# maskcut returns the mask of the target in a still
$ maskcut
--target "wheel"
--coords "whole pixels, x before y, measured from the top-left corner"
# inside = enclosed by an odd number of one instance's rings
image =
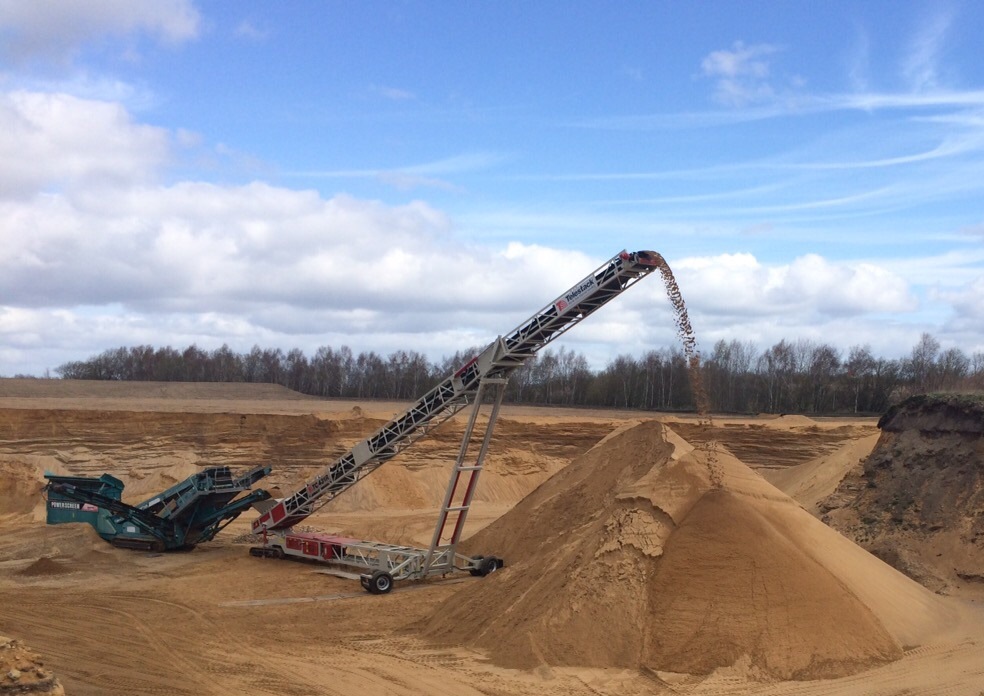
[[[484,558],[483,556],[472,556],[471,559],[473,563],[471,568],[469,568],[469,573],[473,576],[479,576],[483,575],[481,570],[482,562]]]
[[[376,570],[372,575],[368,581],[368,592],[375,594],[385,594],[391,591],[393,584],[393,577],[386,571]]]
[[[479,570],[480,575],[485,576],[495,572],[502,566],[501,560],[495,557],[486,557],[481,563]]]

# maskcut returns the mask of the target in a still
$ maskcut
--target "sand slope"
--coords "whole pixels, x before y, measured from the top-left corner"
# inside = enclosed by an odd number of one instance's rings
[[[934,591],[984,599],[984,396],[943,394],[913,396],[890,410],[879,422],[882,432],[869,456],[821,502],[826,522]]]
[[[798,502],[807,510],[816,515],[822,514],[818,504],[835,492],[841,482],[849,472],[860,468],[862,462],[871,452],[880,437],[876,432],[849,440],[838,449],[793,467],[765,470],[761,473],[771,483]]]
[[[523,668],[547,665],[639,668],[700,674],[741,661],[759,678],[798,679],[840,676],[901,657],[903,645],[912,645],[939,627],[941,608],[932,594],[836,534],[731,455],[723,451],[693,450],[664,426],[651,420],[621,429],[557,475],[473,539],[473,547],[500,550],[512,567],[490,579],[480,595],[463,591],[449,611],[436,616],[425,625],[427,635],[484,649],[497,664]]]

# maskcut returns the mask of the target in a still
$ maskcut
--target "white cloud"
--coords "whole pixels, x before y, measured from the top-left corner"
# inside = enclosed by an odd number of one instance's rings
[[[60,62],[69,60],[82,44],[105,35],[122,36],[137,33],[146,33],[166,43],[178,43],[197,37],[202,19],[190,0],[88,0],[84,2],[64,2],[57,0],[1,0],[0,5],[0,33],[5,39],[3,53],[8,59],[17,61],[38,58]]]
[[[721,256],[687,258],[676,262],[675,268],[681,287],[686,287],[688,298],[698,306],[703,313],[711,315],[758,317],[781,317],[796,313],[804,324],[817,317],[835,318],[887,312],[896,313],[910,311],[916,307],[916,301],[906,282],[894,273],[870,263],[833,263],[815,254],[801,256],[788,264],[764,265],[750,254],[730,254]]]
[[[484,343],[512,328],[593,269],[601,260],[576,251],[511,242],[500,249],[469,247],[456,243],[453,224],[442,212],[420,202],[394,207],[344,196],[325,199],[314,192],[289,190],[258,183],[235,187],[186,182],[174,186],[119,188],[110,196],[50,196],[47,204],[9,202],[0,209],[0,229],[20,232],[25,220],[34,234],[13,234],[13,244],[0,246],[0,344],[7,347],[0,373],[40,371],[120,345],[191,345],[213,349],[225,343],[242,352],[255,344],[313,351],[321,344],[387,353],[400,348],[418,350],[434,358]],[[749,253],[687,258],[672,262],[703,351],[719,338],[750,340],[764,348],[782,339],[810,338],[842,348],[868,342],[888,356],[900,345],[907,350],[927,327],[880,321],[874,317],[913,309],[912,291],[901,277],[872,262],[835,262],[810,254],[783,264],[765,264]],[[564,346],[585,353],[597,368],[617,353],[640,354],[647,350],[677,345],[669,306],[658,277],[633,290],[564,339]],[[963,302],[970,308],[975,296],[970,292]]]
[[[897,275],[905,278],[911,283],[928,287],[939,287],[951,290],[970,283],[979,276],[984,265],[984,248],[972,244],[937,253],[896,258],[884,261],[882,265]]]
[[[1,373],[39,372],[117,345],[200,345],[211,349],[226,342],[243,351],[254,343],[315,349],[319,344],[350,345],[359,350],[413,347],[435,357],[487,341],[514,326],[594,267],[595,261],[583,254],[518,243],[502,249],[463,246],[456,239],[446,214],[420,201],[394,207],[341,195],[326,199],[313,191],[290,190],[258,182],[237,187],[190,181],[167,186],[152,184],[168,156],[168,142],[200,144],[195,136],[136,125],[120,106],[59,95],[17,94],[5,96],[0,176],[5,190],[19,193],[0,202],[0,346],[5,346]],[[456,170],[476,165],[468,156],[434,163],[434,170]]]
[[[436,357],[492,340],[537,310],[604,260],[567,249],[604,229],[651,240],[654,222],[565,210],[561,217],[537,208],[535,218],[501,210],[493,221],[497,242],[482,246],[461,243],[459,222],[421,200],[396,206],[339,195],[333,197],[256,182],[233,186],[189,180],[162,186],[173,146],[201,149],[201,136],[141,125],[118,103],[22,91],[0,96],[0,322],[0,373],[36,372],[119,345],[198,345],[210,349],[226,343],[241,351],[254,344],[312,350],[324,344],[385,352],[408,347]],[[940,329],[904,314],[917,307],[913,284],[933,282],[943,259],[912,261],[922,275],[884,261],[833,261],[814,254],[769,264],[749,252],[673,260],[701,345],[708,350],[717,337],[753,340],[764,348],[781,339],[812,338],[842,347],[866,342],[888,356],[893,346],[911,347],[922,330]],[[567,346],[587,353],[597,367],[614,353],[633,353],[676,344],[670,310],[657,279],[651,279],[564,339]],[[421,179],[494,166],[502,157],[478,151],[402,169]],[[983,280],[944,296],[964,322],[980,321]],[[522,230],[550,227],[554,245],[515,243]],[[950,267],[979,277],[979,258],[962,251]],[[694,226],[676,228],[672,240],[694,236]],[[720,71],[741,70],[722,61]]]
[[[716,98],[723,103],[734,106],[740,106],[769,99],[775,94],[769,82],[770,65],[766,58],[778,50],[775,46],[764,44],[748,46],[737,40],[731,50],[719,50],[711,52],[702,60],[701,67],[704,75],[716,79]]]
[[[955,310],[956,320],[965,324],[969,322],[975,324],[978,332],[984,331],[984,276],[980,276],[958,290],[953,291],[941,292],[940,297],[951,304]]]
[[[343,196],[325,199],[312,191],[294,191],[258,183],[233,187],[186,181],[172,186],[119,186],[5,203],[0,209],[0,224],[6,243],[0,247],[0,295],[9,306],[48,307],[117,305],[150,313],[214,311],[260,317],[273,307],[278,320],[291,311],[364,309],[383,313],[515,306],[527,296],[522,288],[562,288],[550,280],[564,276],[565,267],[538,268],[543,254],[536,248],[513,247],[505,254],[461,247],[453,241],[447,216],[422,202],[393,207]],[[376,330],[385,332],[388,319],[384,315],[373,322]]]
[[[50,94],[20,91],[0,95],[0,198],[29,197],[52,187],[93,186],[109,182],[142,182],[152,178],[168,156],[166,130],[134,123],[128,113],[118,104],[82,99],[62,94]]]
[[[413,347],[436,357],[473,345],[482,345],[524,319],[594,267],[586,255],[515,244],[504,250],[469,248],[454,243],[446,215],[421,202],[396,207],[340,196],[325,200],[314,192],[292,191],[257,183],[235,188],[188,182],[169,187],[119,188],[107,196],[51,196],[47,207],[34,202],[8,203],[0,210],[0,227],[13,243],[0,247],[0,344],[19,352],[19,361],[49,360],[48,368],[121,344],[187,345],[193,342],[210,349],[227,342],[242,351],[254,343],[288,347],[298,345],[312,353],[319,344],[352,345],[356,350]],[[440,342],[449,334],[470,339],[457,345]],[[27,335],[47,350],[37,354],[25,343]],[[0,367],[4,375],[32,369]]]

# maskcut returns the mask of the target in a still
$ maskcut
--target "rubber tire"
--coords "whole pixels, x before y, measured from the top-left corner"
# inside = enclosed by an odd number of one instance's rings
[[[502,562],[497,557],[487,557],[480,563],[480,573],[482,576],[486,576],[495,572],[502,567]]]
[[[373,594],[387,594],[393,589],[393,580],[392,575],[385,571],[378,570],[373,573],[368,582],[368,591]]]
[[[469,573],[473,576],[482,576],[483,574],[481,569],[484,558],[483,556],[474,556],[470,558],[473,563],[473,567],[469,568]]]

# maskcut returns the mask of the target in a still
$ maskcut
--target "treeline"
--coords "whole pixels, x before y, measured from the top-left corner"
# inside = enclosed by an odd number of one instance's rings
[[[714,411],[740,413],[752,412],[821,414],[882,413],[892,404],[913,393],[984,389],[984,351],[969,356],[957,348],[943,350],[933,335],[924,334],[906,357],[899,359],[879,358],[866,346],[853,346],[846,355],[830,345],[806,340],[780,342],[759,353],[751,342],[719,341],[701,362],[702,382]],[[385,357],[372,351],[355,354],[348,348],[321,347],[310,357],[298,349],[288,351],[255,347],[247,353],[236,353],[227,346],[208,352],[193,345],[182,350],[144,346],[114,348],[86,360],[66,363],[55,370],[64,379],[274,383],[307,394],[324,397],[407,400],[418,398],[480,351],[461,351],[434,363],[418,352],[399,350]],[[512,375],[506,399],[515,403],[681,411],[695,408],[687,362],[681,349],[673,348],[649,351],[641,356],[618,355],[599,371],[592,371],[583,355],[563,347],[558,350],[547,349]]]

